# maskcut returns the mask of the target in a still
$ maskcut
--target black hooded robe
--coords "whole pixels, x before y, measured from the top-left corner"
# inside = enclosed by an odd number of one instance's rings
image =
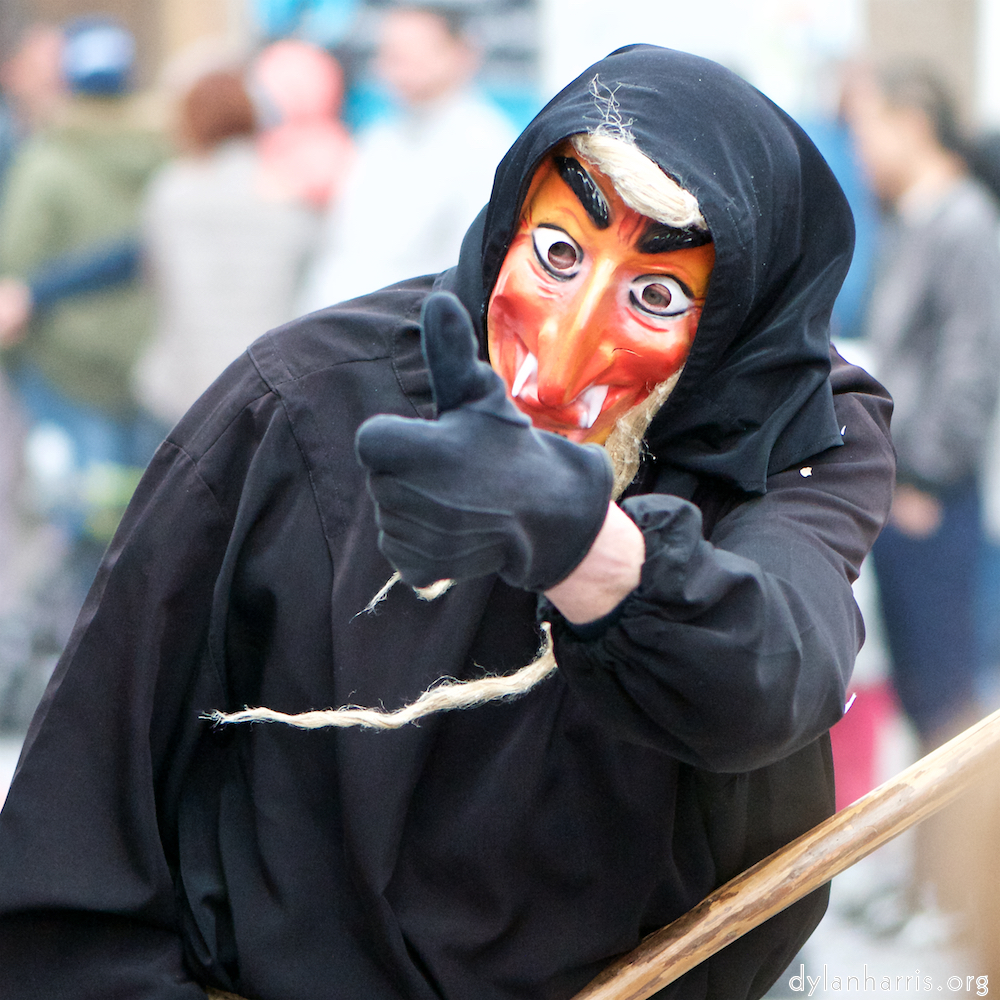
[[[887,396],[866,374],[839,362],[829,376],[827,316],[850,254],[851,217],[824,163],[795,125],[742,81],[705,60],[642,45],[612,54],[554,98],[501,164],[489,213],[470,233],[457,270],[403,284],[305,318],[260,338],[201,399],[161,447],[129,508],[30,731],[0,824],[0,995],[9,1000],[196,999],[209,984],[262,1000],[559,1000],[570,997],[613,958],[833,810],[833,777],[826,729],[839,718],[863,628],[849,587],[888,510],[892,473]],[[372,413],[433,416],[416,321],[432,287],[455,289],[478,319],[515,225],[522,191],[542,154],[567,135],[602,124],[626,128],[638,146],[697,196],[716,243],[716,265],[695,346],[679,385],[646,436],[650,451],[626,504],[645,534],[647,555],[640,585],[597,634],[575,632],[549,607],[560,671],[526,696],[383,733],[259,725],[214,729],[200,714],[258,704],[289,713],[348,703],[396,708],[438,678],[517,669],[538,647],[537,598],[490,577],[461,583],[433,603],[398,585],[373,614],[360,613],[393,571],[378,552],[372,506],[352,448],[355,428]],[[791,907],[662,991],[664,997],[758,998],[818,922],[826,902],[822,891]]]

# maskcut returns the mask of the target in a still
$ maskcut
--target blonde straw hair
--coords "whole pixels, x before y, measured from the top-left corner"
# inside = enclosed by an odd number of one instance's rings
[[[579,156],[608,177],[626,204],[640,214],[674,228],[694,228],[707,231],[707,226],[695,196],[683,188],[631,142],[620,136],[599,132],[573,135],[569,141]]]

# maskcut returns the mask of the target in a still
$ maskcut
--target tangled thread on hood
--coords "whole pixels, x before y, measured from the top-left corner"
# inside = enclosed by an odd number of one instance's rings
[[[630,129],[635,119],[624,120],[616,94],[621,85],[619,82],[613,89],[602,83],[598,73],[591,79],[589,89],[600,117],[599,125],[593,130],[593,134],[606,135],[633,145],[635,141]]]
[[[248,708],[234,713],[210,712],[202,717],[218,725],[252,722],[277,722],[304,729],[337,728],[399,729],[436,713],[472,708],[494,701],[508,700],[526,694],[555,673],[558,667],[554,652],[549,622],[542,623],[543,642],[536,658],[512,674],[492,675],[466,681],[445,677],[436,681],[414,701],[394,711],[351,705],[296,714],[286,714],[266,708]],[[619,418],[605,445],[614,469],[613,499],[617,499],[634,478],[638,470],[644,448],[643,437],[651,421],[671,393],[680,375],[680,371],[656,386],[646,399]],[[455,581],[443,580],[424,588],[412,588],[421,600],[436,600],[451,588]],[[396,571],[359,614],[372,613],[401,579]]]

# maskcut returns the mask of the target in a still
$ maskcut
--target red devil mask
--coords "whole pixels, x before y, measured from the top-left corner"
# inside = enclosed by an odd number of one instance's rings
[[[490,362],[504,380],[516,405],[538,426],[577,441],[604,442],[619,417],[682,367],[693,342],[714,261],[714,249],[710,241],[691,247],[691,230],[676,230],[642,215],[626,205],[606,174],[576,158],[571,146],[565,144],[550,154],[536,171],[523,205],[519,226],[505,258],[489,303],[487,322]]]

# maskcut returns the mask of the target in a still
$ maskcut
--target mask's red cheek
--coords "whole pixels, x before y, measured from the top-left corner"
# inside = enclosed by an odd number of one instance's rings
[[[619,334],[614,343],[613,383],[617,385],[652,386],[667,379],[682,367],[688,356],[700,316],[700,309],[692,309],[687,313],[672,320],[661,328],[650,328],[624,313],[619,317]]]
[[[547,314],[545,303],[522,294],[512,294],[507,292],[493,296],[488,315],[488,327],[491,338],[495,338],[500,343],[515,338],[520,339],[530,349],[534,351],[537,345],[537,333]]]
[[[535,332],[537,328],[515,298],[505,295],[495,295],[491,302],[487,320],[489,353],[491,365],[504,380],[509,390],[527,349],[534,351]]]
[[[523,258],[530,248],[516,247],[509,253],[489,305],[487,320],[488,341],[491,364],[510,386],[527,351],[538,354],[538,334],[547,318],[560,308],[557,295],[536,275],[531,263]]]

